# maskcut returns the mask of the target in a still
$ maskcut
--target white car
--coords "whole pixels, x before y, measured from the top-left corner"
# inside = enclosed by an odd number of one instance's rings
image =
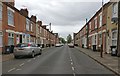
[[[72,43],[71,43],[67,45],[71,48],[74,48],[74,44]]]
[[[33,57],[38,54],[41,54],[42,52],[41,46],[40,48],[38,45],[31,43],[20,43],[22,44],[17,44],[14,49],[14,57],[17,58],[20,56],[27,56],[25,55]]]
[[[56,44],[55,47],[60,47],[62,45],[60,44]]]

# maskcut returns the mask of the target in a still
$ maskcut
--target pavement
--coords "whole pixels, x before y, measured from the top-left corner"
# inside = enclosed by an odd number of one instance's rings
[[[2,62],[10,60],[14,58],[14,57],[13,53],[9,54],[2,54]]]
[[[81,52],[87,55],[91,58],[93,59],[102,65],[115,73],[115,74],[120,75],[120,66],[118,65],[120,60],[120,57],[115,56],[111,56],[111,54],[103,54],[103,58],[100,57],[100,52],[95,52],[89,49],[82,48],[78,47],[74,47],[77,49]]]

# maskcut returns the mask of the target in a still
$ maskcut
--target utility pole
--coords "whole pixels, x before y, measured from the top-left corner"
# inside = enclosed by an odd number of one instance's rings
[[[118,36],[117,43],[118,41],[117,45],[118,57],[120,57],[120,0],[119,0],[118,5]]]
[[[100,57],[103,58],[103,35],[102,37],[102,41],[100,53]],[[102,0],[102,24],[103,22],[103,7],[104,1]]]
[[[86,22],[87,30],[86,28],[87,32],[87,49],[89,49],[89,26],[87,22],[87,18],[86,17]]]

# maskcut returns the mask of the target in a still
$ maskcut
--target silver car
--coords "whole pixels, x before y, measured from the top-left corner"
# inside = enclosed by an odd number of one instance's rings
[[[15,48],[14,49],[14,57],[17,58],[20,56],[27,56],[25,55],[29,56],[33,57],[32,58],[36,56],[34,55],[40,54],[38,55],[42,54],[42,50],[40,46],[39,48],[36,44],[30,43],[20,43],[22,44],[17,44]]]

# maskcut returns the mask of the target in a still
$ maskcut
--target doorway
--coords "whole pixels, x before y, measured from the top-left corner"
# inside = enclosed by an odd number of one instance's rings
[[[20,35],[20,43],[22,43],[22,35]]]

